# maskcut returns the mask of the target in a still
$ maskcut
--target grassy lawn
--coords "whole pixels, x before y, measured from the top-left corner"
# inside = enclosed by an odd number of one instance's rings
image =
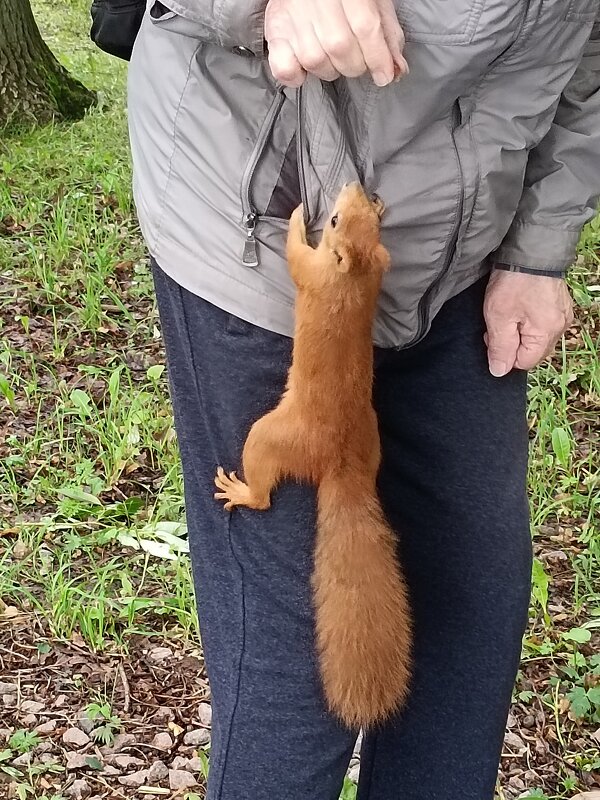
[[[64,64],[99,95],[99,106],[77,124],[57,125],[0,139],[0,711],[0,777],[12,797],[54,800],[73,796],[73,779],[84,780],[94,798],[157,797],[202,798],[208,746],[208,689],[203,675],[186,544],[180,471],[150,277],[132,206],[124,101],[125,65],[100,53],[87,41],[87,1],[34,0],[33,7],[44,36]],[[498,791],[500,800],[518,797],[570,798],[579,790],[600,787],[600,269],[600,223],[586,229],[572,285],[579,307],[578,320],[552,359],[531,376],[530,392],[532,528],[536,552],[531,618],[507,736]],[[158,768],[137,787],[126,778],[154,762],[194,777],[198,784],[175,789]],[[68,733],[79,725],[90,739],[75,752]],[[354,798],[354,787],[348,782],[345,799]]]

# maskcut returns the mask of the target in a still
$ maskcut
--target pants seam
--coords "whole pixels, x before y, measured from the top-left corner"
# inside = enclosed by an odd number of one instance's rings
[[[238,675],[235,693],[235,697],[228,727],[227,740],[223,750],[220,780],[216,797],[216,800],[221,800],[223,794],[223,790],[226,770],[236,714],[238,707],[241,694],[242,672],[242,666],[246,649],[246,614],[245,591],[244,569],[235,552],[232,540],[231,531],[231,523],[228,526],[228,536],[231,552],[240,571],[241,583],[242,638],[239,658],[237,668]]]
[[[194,386],[198,400],[198,404],[201,409],[205,409],[207,405],[204,399],[198,374],[193,344],[190,335],[190,329],[187,310],[186,311],[184,292],[183,287],[164,273],[163,274],[172,282],[177,291],[181,314],[183,319],[186,343],[194,380]],[[218,450],[216,446],[216,442],[209,425],[207,424],[206,429],[213,455],[216,460],[219,457]],[[161,269],[159,264],[155,262],[158,269]]]

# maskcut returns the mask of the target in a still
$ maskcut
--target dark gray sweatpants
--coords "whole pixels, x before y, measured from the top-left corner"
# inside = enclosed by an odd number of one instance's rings
[[[502,740],[528,610],[531,552],[526,495],[526,374],[517,371],[497,380],[488,373],[483,338],[482,302],[485,280],[445,304],[424,341],[406,351],[376,351],[374,401],[379,416],[383,455],[379,492],[388,518],[400,537],[399,550],[409,585],[415,622],[414,677],[408,707],[396,718],[364,738],[358,800],[492,800]],[[238,319],[181,288],[155,266],[155,280],[185,479],[186,506],[201,632],[212,693],[213,727],[208,800],[337,800],[357,733],[343,728],[324,708],[317,668],[310,586],[315,524],[315,491],[309,487],[285,483],[276,491],[270,511],[236,510],[230,515],[213,499],[215,466],[239,469],[242,447],[251,423],[278,403],[290,361],[291,341]]]

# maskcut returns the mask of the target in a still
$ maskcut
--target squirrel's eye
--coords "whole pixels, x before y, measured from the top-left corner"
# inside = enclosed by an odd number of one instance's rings
[[[338,220],[338,216],[336,213],[331,219],[330,224],[331,222],[331,227],[334,228],[337,226]]]

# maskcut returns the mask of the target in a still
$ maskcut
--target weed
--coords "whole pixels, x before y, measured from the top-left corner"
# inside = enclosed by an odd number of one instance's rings
[[[23,729],[19,729],[10,736],[8,743],[10,749],[22,753],[27,753],[34,749],[41,742],[39,735],[34,732]]]
[[[106,703],[101,704],[97,703],[93,703],[88,705],[85,711],[87,718],[92,721],[100,723],[92,731],[92,738],[100,742],[104,745],[111,745],[114,741],[115,736],[122,729],[122,723],[120,718],[112,712],[110,704]]]

